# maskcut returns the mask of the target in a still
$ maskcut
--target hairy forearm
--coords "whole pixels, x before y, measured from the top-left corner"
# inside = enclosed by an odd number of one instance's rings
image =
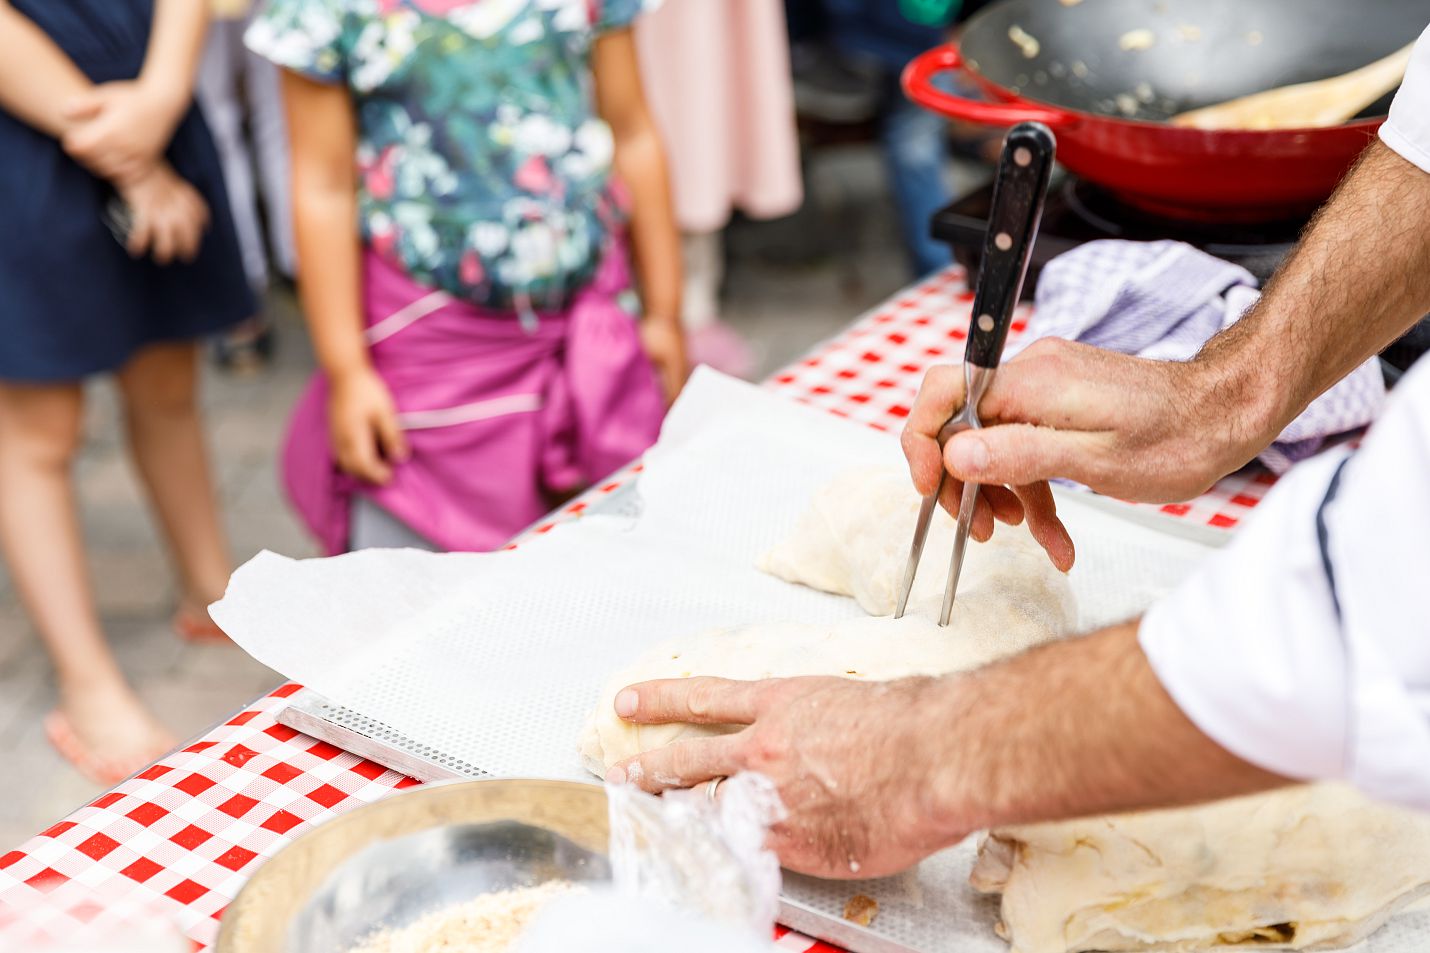
[[[1310,225],[1296,249],[1268,284],[1259,303],[1240,321],[1212,340],[1194,362],[1208,373],[1209,400],[1220,408],[1239,408],[1250,415],[1251,442],[1264,446],[1321,393],[1394,340],[1430,309],[1430,176],[1376,140]]]
[[[192,0],[155,0],[153,24],[140,81],[175,107],[176,113],[181,114],[191,99],[209,18],[209,3]]]
[[[953,837],[992,827],[1138,809],[1190,804],[1267,789],[1287,782],[1230,754],[1200,731],[1165,692],[1138,645],[1136,622],[1046,646],[988,668],[933,683],[943,709],[940,720],[949,726],[949,752],[938,770],[930,812]]]
[[[66,55],[54,41],[31,20],[0,0],[0,108],[39,131],[56,138],[63,137],[74,125],[64,115],[65,104],[92,88],[92,83]]]

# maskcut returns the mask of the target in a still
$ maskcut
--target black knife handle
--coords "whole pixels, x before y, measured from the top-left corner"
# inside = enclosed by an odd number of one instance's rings
[[[979,276],[977,280],[965,362],[991,369],[999,364],[1014,310],[1018,301],[1041,218],[1056,147],[1054,134],[1041,123],[1025,122],[1012,127],[1006,137],[994,180],[992,201]]]

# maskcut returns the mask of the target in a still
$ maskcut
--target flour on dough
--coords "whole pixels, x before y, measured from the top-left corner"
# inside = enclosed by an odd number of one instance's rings
[[[623,687],[644,680],[702,675],[739,679],[823,675],[879,681],[968,670],[1066,634],[1077,616],[1069,582],[1050,562],[1023,527],[1001,527],[988,544],[971,543],[951,623],[947,628],[936,625],[943,583],[918,588],[905,619],[892,620],[894,581],[901,572],[919,499],[901,471],[862,469],[845,474],[821,490],[791,537],[776,547],[760,566],[781,578],[856,598],[866,610],[886,616],[819,624],[791,622],[719,629],[673,639],[653,649],[607,682],[582,734],[581,751],[587,768],[598,775],[622,760],[681,739],[727,733],[731,726],[634,726],[616,717],[613,696]],[[929,541],[930,552],[952,552],[951,522],[942,512]]]
[[[1000,934],[1011,941],[1012,953],[1062,953],[1146,951],[1336,949],[1358,942],[1404,906],[1430,891],[1430,817],[1375,804],[1345,785],[1327,783],[1301,786],[1184,809],[1137,813],[994,830],[983,843],[971,880],[978,890],[1002,894]]]

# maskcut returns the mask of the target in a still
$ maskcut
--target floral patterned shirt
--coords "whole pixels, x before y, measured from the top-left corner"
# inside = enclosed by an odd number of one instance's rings
[[[483,306],[525,312],[563,307],[594,275],[611,233],[623,223],[609,183],[614,146],[609,128],[595,113],[588,54],[597,34],[628,25],[649,0],[271,0],[246,34],[250,48],[281,66],[322,82],[347,84],[358,116],[359,226],[363,241],[419,281]]]

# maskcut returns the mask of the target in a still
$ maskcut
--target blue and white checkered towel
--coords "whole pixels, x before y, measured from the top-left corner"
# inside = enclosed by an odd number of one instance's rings
[[[1194,356],[1211,336],[1235,322],[1260,297],[1253,274],[1184,243],[1171,241],[1143,242],[1105,240],[1087,243],[1054,259],[1042,271],[1036,293],[1036,309],[1018,349],[1040,338],[1059,337],[1156,360],[1187,360]],[[1318,451],[1326,438],[1365,426],[1378,415],[1386,396],[1378,361],[1373,357],[1309,405],[1259,457],[1276,474]]]

